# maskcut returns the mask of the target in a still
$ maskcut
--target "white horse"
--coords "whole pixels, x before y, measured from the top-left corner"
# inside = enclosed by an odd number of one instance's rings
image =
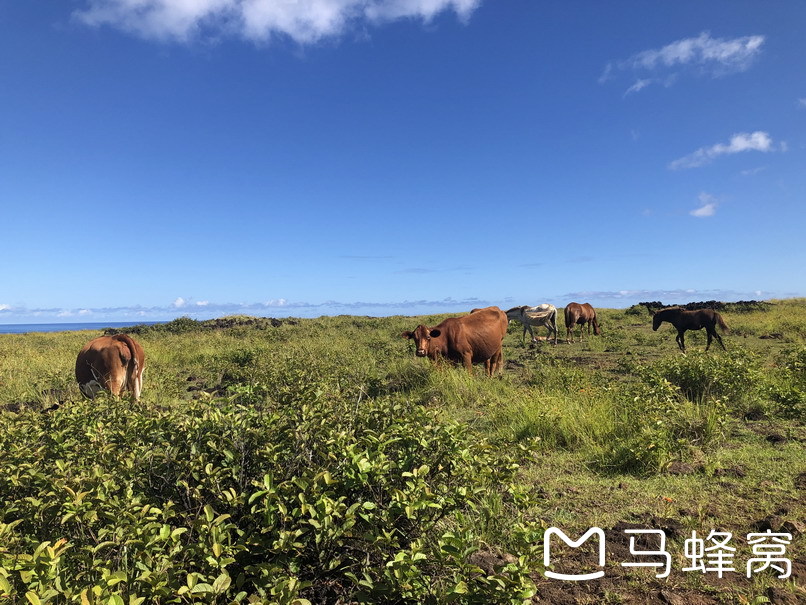
[[[524,306],[514,307],[505,312],[510,321],[515,320],[520,321],[523,326],[522,343],[523,343],[527,329],[532,337],[532,342],[538,342],[531,327],[546,326],[548,333],[548,339],[551,339],[552,332],[554,336],[554,344],[557,344],[557,322],[556,324],[557,311],[556,307],[550,304],[542,304],[534,307]]]

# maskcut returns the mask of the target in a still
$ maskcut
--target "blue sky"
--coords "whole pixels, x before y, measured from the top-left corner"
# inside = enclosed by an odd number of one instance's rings
[[[657,2],[438,0],[19,0],[0,2],[0,322],[161,320],[184,315],[202,318],[238,313],[280,317],[337,314],[389,315],[468,311],[472,306],[582,302],[622,308],[642,300],[673,302],[804,296],[806,156],[806,2],[752,2],[736,0]]]

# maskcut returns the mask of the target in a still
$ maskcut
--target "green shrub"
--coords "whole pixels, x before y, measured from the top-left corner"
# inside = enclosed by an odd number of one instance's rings
[[[437,602],[455,598],[474,603],[528,598],[533,592],[525,559],[494,580],[478,575],[466,559],[480,544],[479,533],[455,530],[458,515],[481,518],[485,494],[511,486],[515,465],[458,426],[440,422],[423,407],[383,398],[362,403],[329,399],[308,384],[308,376],[292,368],[282,378],[289,383],[285,396],[257,408],[219,399],[160,408],[107,399],[76,403],[47,415],[28,413],[13,417],[0,437],[0,536],[0,589],[19,598],[62,601],[117,602],[117,597],[133,602],[239,602],[251,597],[268,602],[400,601]]]

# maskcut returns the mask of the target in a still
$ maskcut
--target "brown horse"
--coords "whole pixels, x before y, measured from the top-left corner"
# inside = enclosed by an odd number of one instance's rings
[[[590,337],[591,325],[595,335],[601,335],[601,330],[597,322],[596,312],[592,306],[588,303],[581,304],[573,302],[567,305],[564,311],[568,342],[574,342],[573,337],[573,331],[576,325],[581,325],[580,340],[582,340],[584,335],[584,327],[587,322],[588,325],[588,333]]]
[[[712,309],[686,310],[679,307],[670,307],[658,311],[653,314],[653,331],[657,331],[662,322],[666,321],[672,324],[678,331],[676,341],[681,351],[685,352],[684,334],[685,330],[697,330],[705,328],[707,333],[707,345],[705,350],[708,351],[714,336],[725,351],[726,350],[721,338],[716,331],[716,324],[724,331],[728,331],[728,327],[719,313]]]

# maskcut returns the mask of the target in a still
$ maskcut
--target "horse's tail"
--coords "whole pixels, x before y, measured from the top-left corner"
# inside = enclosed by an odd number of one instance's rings
[[[719,313],[715,312],[715,316],[718,324],[721,329],[725,332],[728,332],[730,329],[722,317]]]

